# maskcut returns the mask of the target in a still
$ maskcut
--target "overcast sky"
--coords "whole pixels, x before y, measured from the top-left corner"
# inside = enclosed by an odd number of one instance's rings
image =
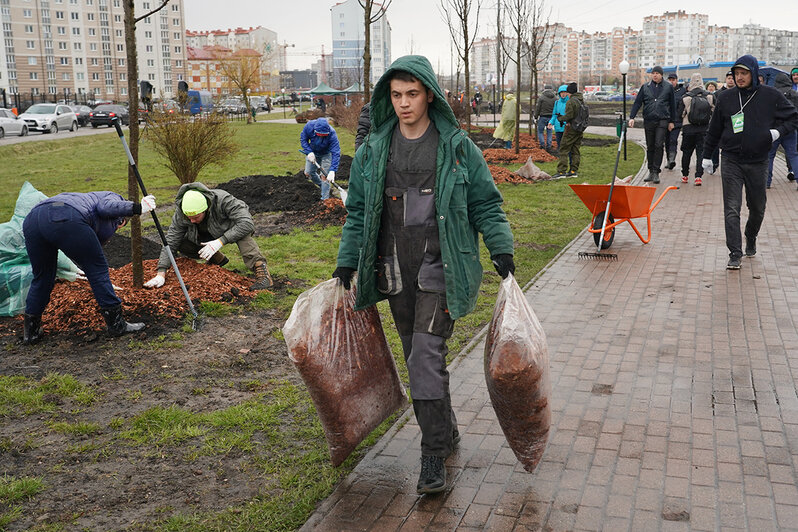
[[[780,30],[798,31],[798,4],[793,0],[768,0],[759,6],[751,0],[645,0],[546,0],[546,6],[551,8],[551,22],[561,22],[577,31],[609,31],[616,25],[641,30],[644,16],[663,14],[665,4],[668,11],[682,10],[709,15],[709,24],[739,27],[748,22]],[[275,0],[184,0],[186,29],[196,31],[256,26],[260,25],[277,32],[279,41],[289,44],[288,67],[292,69],[308,68],[318,57],[323,46],[326,54],[332,51],[330,8],[338,2],[327,0],[279,1]],[[388,16],[392,31],[392,59],[411,53],[426,55],[436,69],[446,73],[450,67],[450,35],[438,8],[441,0],[393,0],[388,9]],[[481,0],[484,7],[480,15],[479,37],[495,34],[496,0]]]

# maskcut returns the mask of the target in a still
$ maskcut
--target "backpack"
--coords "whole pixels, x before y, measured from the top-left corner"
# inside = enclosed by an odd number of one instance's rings
[[[589,120],[589,110],[587,106],[584,101],[578,100],[580,106],[574,119],[569,124],[571,129],[579,133],[583,133],[588,126]]]
[[[691,125],[698,126],[708,125],[712,114],[712,108],[708,100],[706,92],[700,91],[691,96],[691,107],[687,117]]]

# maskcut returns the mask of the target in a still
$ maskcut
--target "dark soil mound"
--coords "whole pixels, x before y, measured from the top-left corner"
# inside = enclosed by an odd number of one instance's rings
[[[319,202],[320,192],[318,187],[305,177],[303,171],[291,176],[253,175],[237,178],[217,186],[217,188],[224,190],[246,203],[252,213],[263,212],[306,210]]]
[[[339,167],[335,177],[336,183],[340,180],[348,180],[349,178],[350,170],[353,158],[347,155],[341,155],[339,163]]]
[[[110,240],[103,246],[103,250],[110,268],[119,268],[131,262],[131,239],[125,235],[114,234]],[[162,249],[162,245],[146,238],[142,238],[142,255],[144,260],[159,258]]]

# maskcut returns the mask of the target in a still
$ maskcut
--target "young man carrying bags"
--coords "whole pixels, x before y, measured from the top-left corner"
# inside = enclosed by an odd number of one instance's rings
[[[449,394],[449,377],[446,365],[446,339],[451,336],[455,320],[474,309],[482,276],[477,235],[481,232],[496,268],[502,277],[514,272],[513,239],[507,219],[501,207],[502,200],[480,151],[460,128],[436,80],[431,64],[423,56],[407,56],[397,59],[376,84],[371,102],[372,131],[356,154],[350,173],[347,221],[343,228],[336,269],[333,274],[349,290],[353,274],[358,271],[356,308],[365,308],[387,297],[401,339],[408,370],[414,411],[421,430],[421,472],[417,487],[418,493],[436,493],[446,489],[445,460],[460,437]]]

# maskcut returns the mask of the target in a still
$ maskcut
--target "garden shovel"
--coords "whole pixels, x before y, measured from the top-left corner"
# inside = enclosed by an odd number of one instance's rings
[[[340,195],[342,201],[345,205],[347,198],[348,194],[346,190],[341,187],[333,181],[331,184],[337,189]],[[322,167],[314,159],[313,163],[325,180],[328,178]],[[304,153],[301,149],[300,152]]]
[[[168,244],[165,234],[154,210],[150,211],[154,222],[175,273],[178,281],[192,314],[192,330],[198,330],[201,324],[198,314],[191,300],[181,274],[179,270],[172,252]],[[129,163],[133,170],[143,195],[146,196],[147,192],[144,184],[134,159],[125,140],[123,132],[118,118],[114,118],[113,123],[127,155]]]

